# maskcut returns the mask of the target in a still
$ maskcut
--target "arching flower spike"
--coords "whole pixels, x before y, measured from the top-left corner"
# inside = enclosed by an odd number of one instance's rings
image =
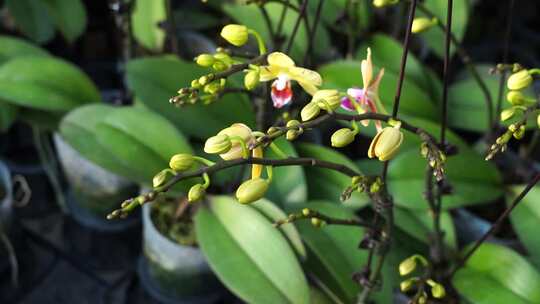
[[[273,79],[271,95],[274,107],[280,108],[291,102],[293,95],[291,87],[291,80],[298,82],[301,87],[309,94],[312,95],[317,91],[317,87],[321,86],[322,82],[322,78],[317,72],[296,66],[293,60],[285,54],[280,52],[273,52],[267,56],[268,65],[260,67],[260,81],[269,81]]]

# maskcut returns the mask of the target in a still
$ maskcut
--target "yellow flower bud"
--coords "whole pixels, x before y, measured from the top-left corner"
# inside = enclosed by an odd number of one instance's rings
[[[507,94],[507,101],[508,101],[513,105],[515,106],[524,104],[526,100],[525,96],[519,91],[509,91]]]
[[[308,121],[314,118],[319,115],[320,111],[320,109],[316,102],[311,102],[304,106],[300,113],[302,121]]]
[[[191,168],[195,162],[195,160],[192,155],[188,154],[177,154],[173,156],[172,156],[170,160],[169,165],[171,169],[177,172],[180,172],[185,171]]]
[[[339,148],[344,147],[354,141],[356,135],[354,131],[348,128],[342,128],[333,133],[331,137],[331,146]]]
[[[244,78],[244,85],[247,90],[251,90],[255,88],[259,83],[260,79],[260,74],[258,70],[249,70],[251,71],[247,72]]]
[[[291,129],[286,132],[286,139],[290,141],[294,140],[295,139],[300,135],[303,133],[302,129],[298,129],[294,128],[296,129]],[[299,125],[301,123],[297,120],[291,120],[287,122],[286,126],[289,128],[294,127]]]
[[[216,62],[212,65],[212,68],[217,71],[222,71],[227,69],[228,67],[228,65],[223,62],[219,61],[218,61]]]
[[[416,256],[412,256],[402,261],[399,265],[399,272],[401,276],[405,276],[411,273],[416,269],[417,265],[417,260]]]
[[[208,138],[205,143],[204,150],[206,153],[213,154],[220,154],[228,152],[231,148],[232,144],[229,138],[226,134],[218,134],[218,135]]]
[[[222,130],[217,135],[226,135],[230,138],[235,137],[239,137],[248,145],[254,138],[252,134],[252,131],[247,125],[239,123],[235,123],[229,127]],[[231,149],[224,153],[220,153],[220,157],[225,160],[229,160],[236,159],[244,157],[243,156],[242,146],[240,142],[233,142]]]
[[[515,108],[511,107],[513,108],[504,109],[506,110],[501,111],[501,118],[500,116],[501,121],[505,121],[513,117],[515,113]]]
[[[526,126],[522,125],[517,130],[513,132],[513,137],[519,140],[523,138],[525,134],[525,127]]]
[[[268,189],[269,185],[268,181],[260,178],[252,179],[246,181],[240,185],[236,192],[236,197],[239,202],[243,204],[249,204],[258,200],[262,198]]]
[[[203,198],[206,192],[206,191],[205,187],[201,184],[194,184],[190,189],[188,193],[188,201],[191,203],[196,202]]]
[[[311,224],[315,227],[319,228],[323,226],[325,224],[323,220],[313,217],[315,218],[311,218]]]
[[[303,210],[302,208],[302,214],[305,216],[309,216],[309,215],[311,212],[312,211],[308,208],[304,208]]]
[[[423,32],[429,29],[438,22],[436,18],[431,19],[424,17],[418,17],[413,20],[412,29],[411,27],[411,32],[416,34],[419,33]]]
[[[400,283],[400,290],[403,292],[407,292],[407,291],[411,290],[414,285],[418,280],[417,278],[410,278]]]
[[[386,161],[392,158],[397,152],[403,140],[403,135],[398,125],[395,127],[387,127],[382,130],[375,136],[370,145],[368,152],[368,157],[371,158],[377,157],[381,161]]]
[[[537,123],[539,129],[540,127],[540,115],[538,115],[537,118]]]
[[[198,56],[197,55],[195,62],[200,66],[205,67],[209,67],[213,65],[215,61],[213,56],[209,54],[202,54]]]
[[[165,169],[161,171],[154,176],[152,182],[154,188],[161,186],[167,182],[169,171],[169,169]]]
[[[532,77],[527,70],[522,70],[510,75],[510,76],[507,81],[507,85],[508,89],[513,90],[519,90],[523,89],[527,87],[532,83],[533,79]]]
[[[431,286],[431,292],[434,298],[438,298],[438,299],[446,297],[444,296],[446,295],[444,286],[436,282],[431,279],[426,280],[427,284]]]
[[[378,8],[382,8],[383,7],[393,5],[398,3],[400,1],[398,0],[373,0],[373,5]]]
[[[238,47],[243,45],[247,42],[248,38],[248,29],[246,26],[235,24],[229,24],[224,27],[221,32],[221,36],[230,43]]]
[[[328,111],[332,111],[338,108],[341,104],[341,101],[338,90],[319,90],[314,94],[311,102],[318,103],[316,104],[320,107],[318,108],[324,109]],[[330,107],[329,109],[327,108]]]
[[[205,76],[201,76],[198,80],[198,81],[201,86],[206,86],[204,85],[208,84],[209,80],[211,80],[207,77],[209,76],[203,75]]]

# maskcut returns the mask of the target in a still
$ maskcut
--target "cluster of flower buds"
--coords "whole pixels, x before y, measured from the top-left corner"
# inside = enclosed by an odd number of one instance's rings
[[[300,113],[302,121],[308,121],[313,119],[317,117],[322,109],[330,113],[331,113],[337,109],[341,104],[341,94],[336,90],[327,89],[316,91],[311,100],[306,106],[304,106]]]
[[[204,53],[197,56],[194,60],[199,66],[208,68],[212,68],[214,71],[219,72],[229,69],[233,64],[237,63],[224,48],[217,48],[215,54],[208,54]]]
[[[179,90],[177,95],[169,99],[170,103],[176,106],[182,106],[196,103],[200,100],[206,105],[211,103],[218,99],[220,94],[225,87],[226,83],[226,79],[224,78],[214,79],[216,74],[208,74],[200,77],[201,78],[196,79],[191,82],[191,87],[187,88],[183,88]]]
[[[371,193],[378,192],[381,188],[383,184],[382,180],[377,176],[374,181],[366,176],[355,176],[351,178],[351,185],[344,190],[339,199],[343,202],[349,199],[354,191],[362,193],[367,190]]]
[[[328,218],[319,212],[308,208],[304,208],[299,212],[289,214],[286,219],[280,220],[275,223],[274,226],[278,227],[284,224],[291,223],[298,220],[309,219],[312,225],[317,228],[320,228],[326,225],[328,223],[322,218]]]
[[[524,137],[525,131],[525,125],[526,121],[522,121],[518,123],[511,124],[508,128],[502,135],[498,137],[493,145],[491,145],[487,155],[485,159],[488,160],[492,159],[496,153],[505,151],[508,143],[512,137],[519,140]]]
[[[529,97],[524,94],[524,91],[530,86],[533,81],[532,75],[539,72],[536,68],[531,70],[523,69],[521,65],[517,64],[512,65],[507,65],[506,67],[511,68],[513,73],[509,77],[507,81],[507,87],[509,90],[506,96],[507,101],[511,104],[511,107],[506,109],[501,112],[500,121],[506,121],[518,115],[521,116],[527,111],[527,107],[532,105],[536,102],[535,98]],[[504,69],[505,65],[499,65],[497,69]]]
[[[427,160],[429,165],[433,170],[433,174],[438,182],[444,180],[444,166],[446,162],[446,156],[443,151],[429,142],[425,141],[421,143],[420,151],[421,155]]]
[[[445,297],[446,293],[444,286],[430,278],[426,279],[424,274],[420,276],[414,276],[405,280],[400,283],[400,290],[403,292],[407,292],[412,291],[416,287],[420,288],[416,292],[416,303],[422,304],[427,303],[428,295],[424,288],[426,284],[430,287],[430,291],[433,298],[440,299]],[[424,267],[424,272],[426,272],[429,265],[427,259],[420,255],[416,254],[402,261],[399,266],[399,272],[401,276],[406,276],[414,272],[419,264]]]

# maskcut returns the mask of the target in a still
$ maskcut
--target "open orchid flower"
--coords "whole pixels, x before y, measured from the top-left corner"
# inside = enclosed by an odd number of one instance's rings
[[[296,66],[293,60],[285,54],[280,52],[273,52],[267,56],[268,65],[260,67],[260,81],[267,81],[274,80],[271,87],[271,95],[274,107],[280,108],[291,102],[293,96],[293,92],[291,88],[291,80],[298,82],[301,87],[308,93],[312,95],[318,90],[317,86],[321,86],[322,82],[322,78],[317,72]]]
[[[380,112],[386,112],[380,101],[378,94],[379,85],[384,73],[384,69],[381,69],[375,78],[373,80],[373,66],[371,58],[371,51],[369,47],[367,50],[367,58],[361,62],[361,71],[364,88],[349,88],[347,91],[347,97],[343,97],[341,101],[341,107],[346,110],[351,111],[356,111],[360,114],[367,112],[371,112],[375,113]],[[376,120],[375,124],[378,131],[382,130],[381,122]],[[369,125],[369,120],[360,121],[365,126]]]

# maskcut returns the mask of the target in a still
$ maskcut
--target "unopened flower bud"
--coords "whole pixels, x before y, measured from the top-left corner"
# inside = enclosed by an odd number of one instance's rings
[[[169,169],[164,169],[154,176],[152,182],[154,188],[159,187],[166,183],[168,178],[169,172],[170,174]]]
[[[248,29],[246,26],[235,24],[229,24],[224,27],[221,32],[221,36],[230,43],[238,47],[244,45],[248,40]]]
[[[425,31],[429,29],[437,23],[437,19],[435,18],[430,19],[425,17],[418,17],[413,20],[411,31],[411,32],[417,34]]]
[[[200,66],[205,67],[209,67],[213,65],[215,61],[213,56],[209,54],[202,54],[198,56],[197,55],[195,62]]]
[[[260,74],[258,70],[249,70],[251,71],[247,72],[244,78],[244,85],[247,90],[251,90],[255,88],[259,83],[260,79]]]
[[[173,156],[172,156],[169,163],[170,168],[176,172],[180,172],[185,171],[191,168],[195,162],[195,160],[193,156],[189,154],[177,154]]]
[[[222,130],[217,135],[226,135],[230,138],[236,137],[241,139],[248,145],[254,138],[252,134],[252,130],[246,125],[241,123],[235,123],[229,127]],[[241,158],[243,157],[243,151],[241,143],[237,141],[233,142],[231,147],[228,151],[224,153],[220,153],[220,157],[225,160],[229,160]]]
[[[206,86],[204,85],[208,84],[209,80],[208,76],[204,75],[206,76],[201,76],[198,80],[198,81],[201,86]]]
[[[206,192],[206,191],[205,187],[201,184],[194,184],[190,189],[188,193],[188,201],[191,203],[196,202],[203,198]]]
[[[320,109],[317,103],[313,102],[310,102],[302,108],[301,113],[300,113],[302,121],[308,121],[318,116],[320,112]]]
[[[397,152],[403,140],[403,135],[400,130],[399,126],[395,127],[387,127],[377,133],[370,145],[368,152],[368,157],[371,158],[377,157],[381,161],[386,161],[392,158]]]
[[[523,138],[525,134],[525,127],[526,126],[522,125],[517,130],[513,132],[513,137],[518,140]]]
[[[383,7],[393,5],[398,3],[400,1],[398,0],[373,0],[373,5],[378,8],[382,8]]]
[[[303,130],[299,128],[295,128],[288,130],[286,133],[286,139],[290,141],[295,139],[303,133]],[[291,120],[287,122],[286,126],[289,128],[295,127],[301,124],[300,123],[300,122],[296,120]]]
[[[194,79],[196,80],[192,80],[191,85],[191,87],[197,89],[201,87],[201,85],[198,80],[199,79]]]
[[[318,218],[314,217],[315,218],[311,218],[311,224],[315,227],[319,228],[322,227],[325,223],[324,221]]]
[[[431,279],[426,280],[427,284],[431,286],[431,292],[434,298],[438,298],[438,299],[446,297],[444,296],[446,295],[444,286],[436,282]]]
[[[527,70],[521,70],[517,72],[510,75],[507,81],[507,85],[508,89],[513,90],[521,90],[527,87],[532,83],[533,79],[532,77]]]
[[[228,65],[221,61],[216,61],[212,66],[213,69],[219,72],[219,71],[223,71],[227,69],[228,67]]]
[[[416,256],[412,256],[402,261],[399,265],[399,272],[401,276],[405,276],[411,273],[416,269],[417,265],[417,260]]]
[[[339,148],[344,147],[348,145],[355,140],[355,135],[356,135],[354,131],[348,128],[342,128],[333,133],[331,137],[331,146]]]
[[[264,196],[268,189],[269,185],[268,181],[260,178],[252,179],[246,181],[240,185],[236,192],[236,197],[239,202],[243,204],[249,204],[256,201],[260,199]]]
[[[537,118],[537,123],[539,129],[540,127],[540,115],[538,115]]]
[[[228,152],[231,149],[232,145],[231,141],[227,135],[223,134],[218,134],[218,135],[208,138],[205,143],[204,150],[206,153],[213,154],[220,154]]]
[[[308,208],[304,208],[303,210],[302,208],[302,214],[305,216],[309,216],[309,215],[311,212],[312,211]]]
[[[400,289],[402,292],[406,292],[410,290],[411,290],[414,285],[418,280],[418,278],[410,278],[400,283]]]
[[[311,102],[315,102],[320,107],[318,108],[324,109],[328,111],[332,111],[338,108],[341,104],[341,101],[338,90],[333,90],[327,89],[325,90],[319,90],[314,94]]]
[[[524,104],[526,100],[525,96],[519,91],[509,91],[507,94],[507,101],[508,101],[513,105],[515,106]]]
[[[516,111],[515,108],[511,107],[512,108],[508,108],[502,111],[501,112],[500,118],[503,122],[513,117],[514,116]]]

